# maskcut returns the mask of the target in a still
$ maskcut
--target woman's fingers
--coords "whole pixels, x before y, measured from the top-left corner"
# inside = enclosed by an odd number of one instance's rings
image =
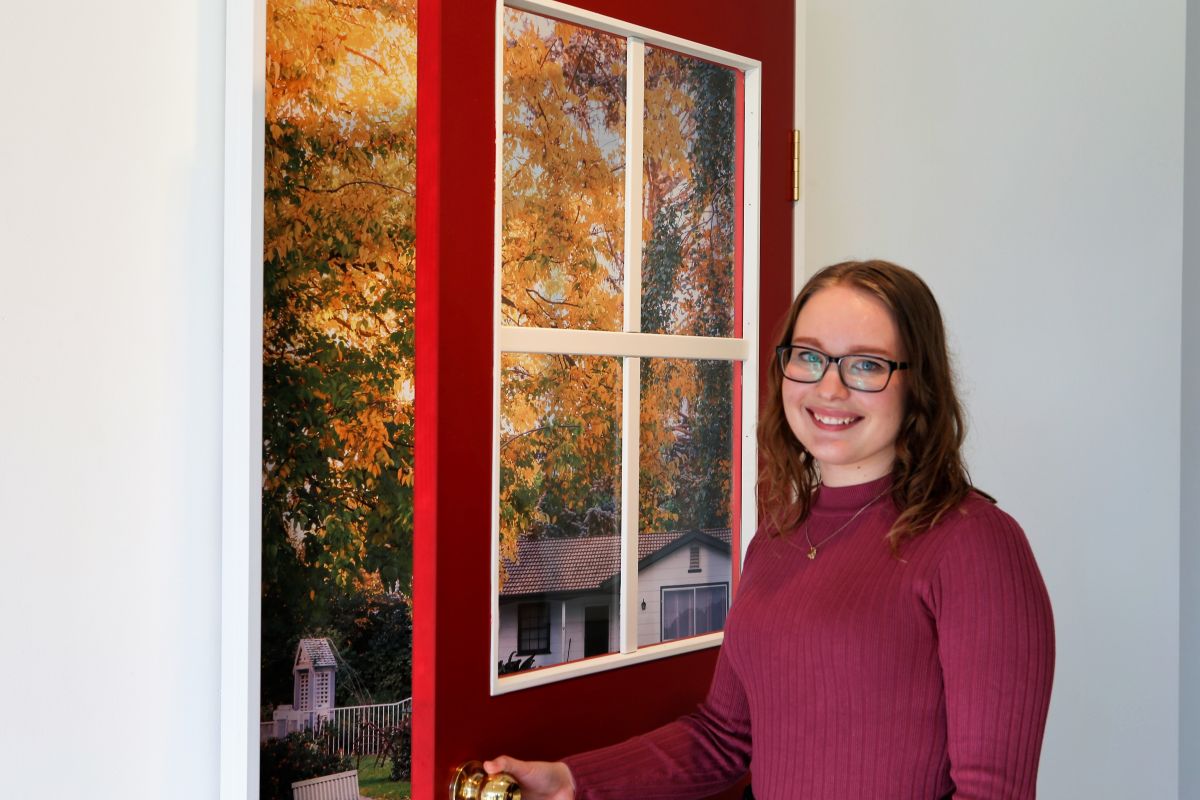
[[[484,770],[490,775],[502,772],[509,774],[521,785],[523,795],[530,800],[539,800],[543,798],[550,800],[568,800],[574,796],[574,786],[572,777],[566,765],[560,762],[524,761],[507,756],[500,756],[483,763]]]

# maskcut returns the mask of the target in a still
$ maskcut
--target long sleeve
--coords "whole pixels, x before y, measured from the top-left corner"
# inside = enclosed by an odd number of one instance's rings
[[[1019,526],[998,508],[976,505],[949,539],[930,583],[929,601],[937,629],[938,651],[945,687],[948,756],[956,800],[1022,800],[1035,797],[1037,770],[1054,671],[1054,628],[1048,594],[1027,541]]]
[[[724,650],[719,657],[707,698],[694,713],[659,728],[616,745],[572,756],[565,760],[576,782],[576,800],[625,800],[634,797],[650,800],[705,798],[735,783],[747,771],[750,757],[750,715],[744,689]]]

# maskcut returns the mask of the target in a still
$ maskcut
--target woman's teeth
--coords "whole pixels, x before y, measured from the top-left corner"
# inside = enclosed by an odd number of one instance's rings
[[[855,417],[840,418],[823,416],[814,412],[813,415],[816,420],[827,425],[847,425],[855,421]]]

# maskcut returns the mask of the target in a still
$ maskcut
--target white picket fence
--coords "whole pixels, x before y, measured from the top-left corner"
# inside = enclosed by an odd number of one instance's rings
[[[317,735],[329,724],[335,725],[330,749],[336,752],[363,755],[377,754],[383,747],[383,733],[385,729],[399,725],[411,716],[411,697],[403,701],[392,703],[342,707],[320,712],[306,712],[287,720],[268,721],[260,723],[260,741],[283,737],[292,732],[305,731]]]
[[[359,796],[358,774],[357,770],[344,772],[292,783],[293,800],[358,800]]]
[[[378,753],[383,747],[383,730],[407,722],[411,714],[411,698],[395,703],[343,707],[333,709],[333,722],[336,727],[333,747],[335,751],[365,755]]]

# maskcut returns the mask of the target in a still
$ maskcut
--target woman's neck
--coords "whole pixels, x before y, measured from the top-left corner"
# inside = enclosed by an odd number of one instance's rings
[[[853,486],[872,482],[892,473],[895,459],[888,459],[887,461],[874,464],[832,465],[828,466],[820,465],[821,485],[833,488]]]

